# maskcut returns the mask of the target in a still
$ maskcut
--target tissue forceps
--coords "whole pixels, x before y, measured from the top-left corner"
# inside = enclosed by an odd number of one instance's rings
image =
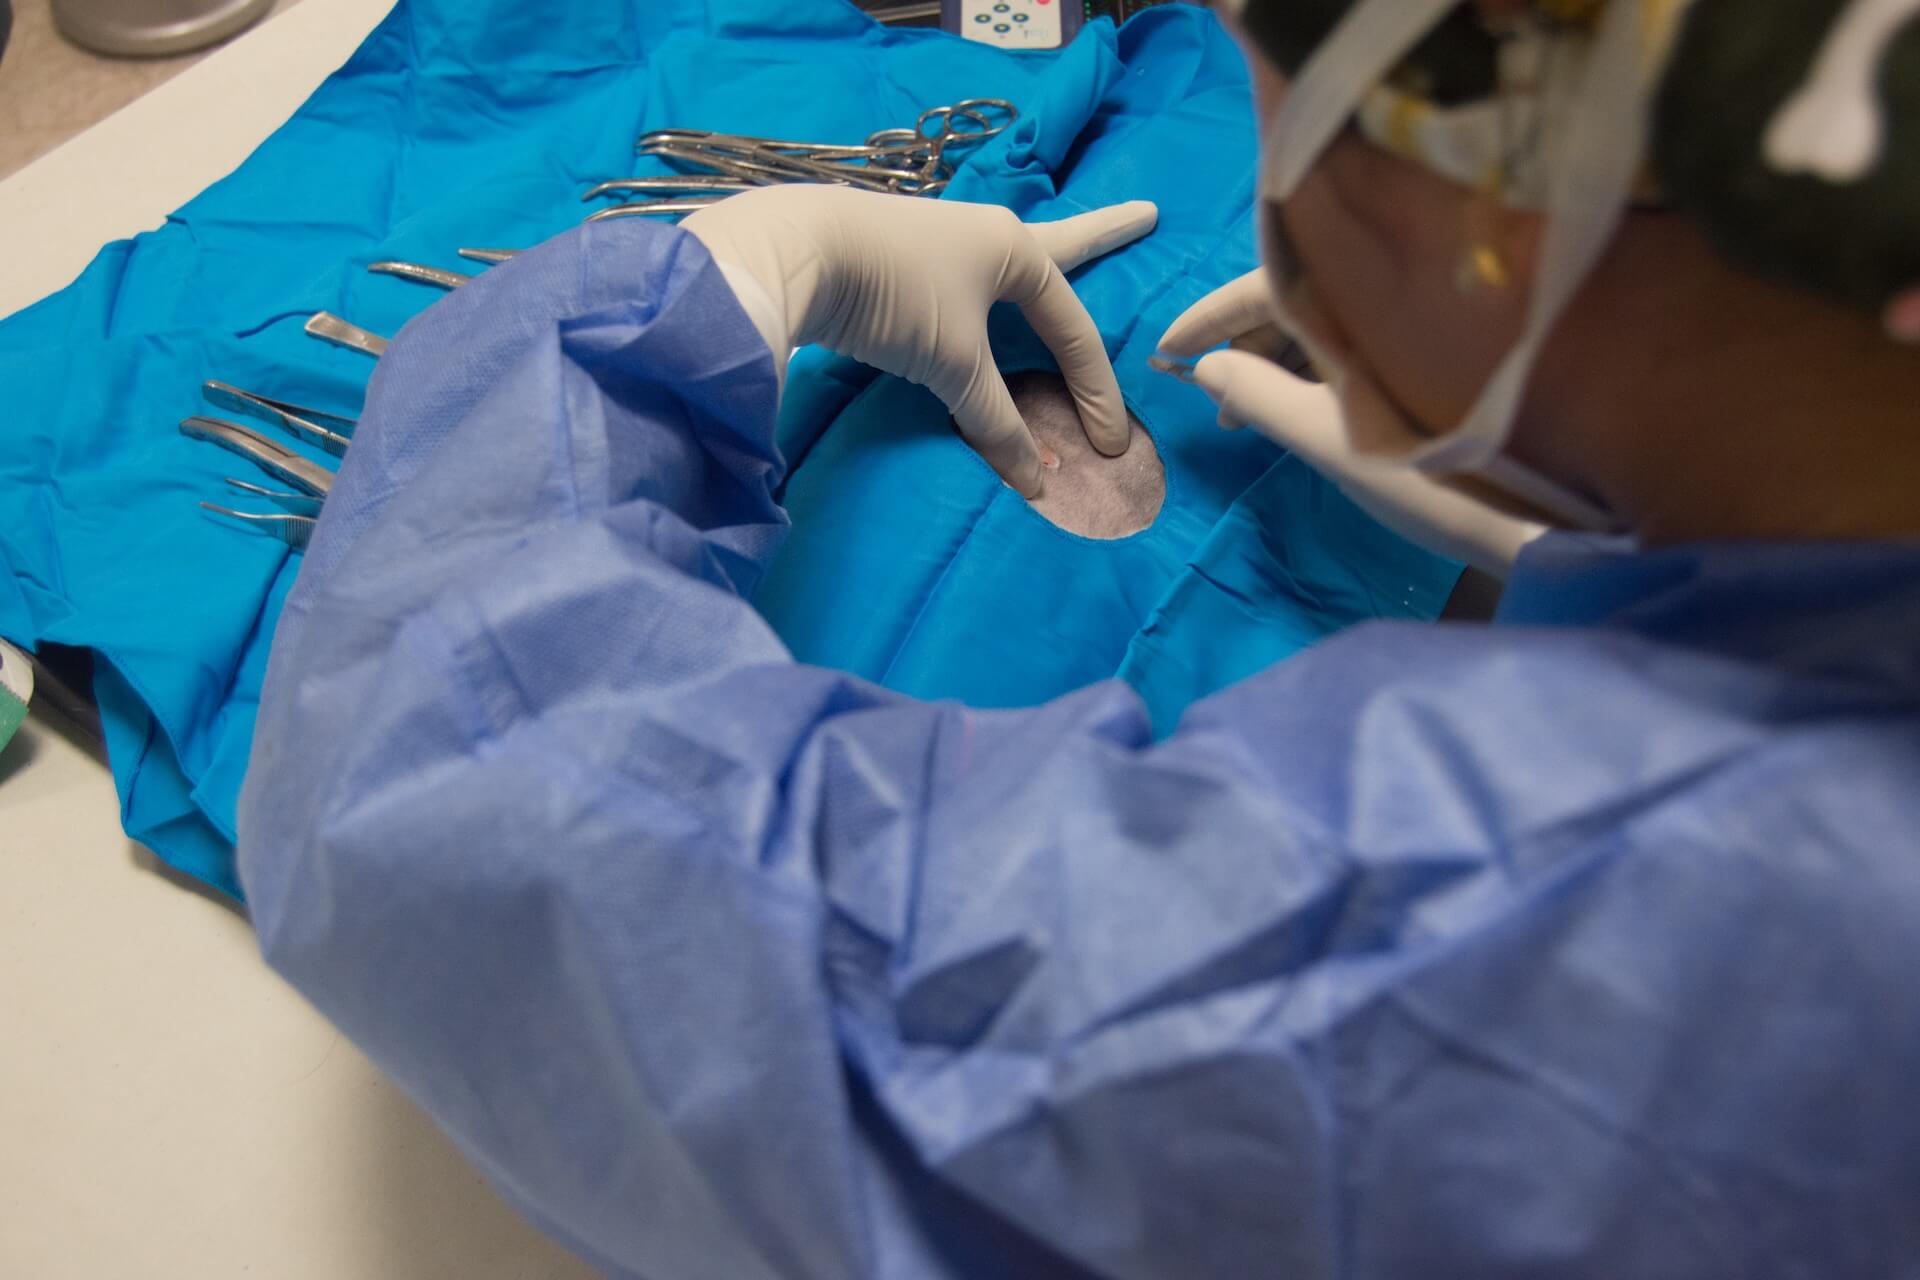
[[[228,518],[243,522],[249,527],[280,538],[295,550],[304,551],[309,544],[316,522],[316,516],[286,512],[264,513],[245,512],[203,500],[199,504],[202,509]]]
[[[208,380],[203,385],[203,396],[210,404],[274,424],[336,456],[344,456],[356,423],[355,419],[262,396],[217,380]]]
[[[229,477],[225,483],[238,491],[270,500],[286,513],[313,518],[318,516],[325,499],[298,492],[277,490]],[[203,502],[202,507],[210,507],[214,505]]]

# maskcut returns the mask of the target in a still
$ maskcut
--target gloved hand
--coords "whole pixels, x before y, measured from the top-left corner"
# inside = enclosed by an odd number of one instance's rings
[[[1505,579],[1520,548],[1546,530],[1544,526],[1503,514],[1412,469],[1353,452],[1335,391],[1326,385],[1312,383],[1247,350],[1225,350],[1206,355],[1193,367],[1193,379],[1217,402],[1221,425],[1233,430],[1248,425],[1296,454],[1375,518],[1410,541]],[[1265,351],[1277,350],[1278,327],[1264,270],[1256,269],[1203,297],[1173,322],[1158,344],[1162,357],[1189,358],[1226,341]]]
[[[690,215],[680,224],[704,242],[783,369],[792,347],[813,342],[928,387],[949,407],[963,436],[1009,484],[1028,497],[1039,493],[1043,473],[1041,452],[1016,409],[992,358],[985,323],[992,303],[1015,302],[1058,361],[1091,444],[1107,455],[1123,453],[1131,436],[1124,406],[1101,336],[1062,273],[1149,232],[1158,218],[1155,205],[1138,200],[1051,223],[1023,224],[1005,208],[876,193],[832,186],[792,185],[747,191]]]

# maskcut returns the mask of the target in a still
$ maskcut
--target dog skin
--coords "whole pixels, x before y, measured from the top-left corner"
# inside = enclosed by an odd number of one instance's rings
[[[1092,539],[1119,539],[1147,528],[1157,516],[1165,496],[1165,470],[1150,435],[1130,412],[1128,418],[1132,433],[1128,449],[1117,457],[1102,456],[1088,441],[1072,398],[1061,376],[1046,371],[1010,374],[1005,378],[1010,394],[1045,455],[1050,448],[1059,465],[1045,469],[1042,493],[1028,502],[1040,515],[1062,528]]]

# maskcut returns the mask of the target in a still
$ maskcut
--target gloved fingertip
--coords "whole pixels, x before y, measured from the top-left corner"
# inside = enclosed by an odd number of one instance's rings
[[[1158,338],[1155,345],[1156,355],[1189,361],[1220,341],[1220,335],[1215,332],[1211,316],[1197,316],[1190,309],[1173,320]]]
[[[1204,356],[1191,366],[1192,381],[1217,401],[1224,398],[1231,383],[1234,357],[1240,354],[1232,351],[1215,351]]]
[[[1124,421],[1117,427],[1105,427],[1089,435],[1089,440],[1097,452],[1106,457],[1112,458],[1124,455],[1130,446],[1132,434],[1130,424]]]
[[[1022,441],[1016,442],[1009,441],[1000,448],[982,453],[983,457],[1007,486],[1029,499],[1037,497],[1043,486],[1046,469],[1043,448],[1029,436]]]
[[[1054,222],[1028,224],[1028,229],[1046,256],[1052,259],[1061,272],[1071,272],[1086,262],[1104,255],[1146,235],[1157,225],[1158,209],[1152,201],[1137,200],[1096,209]]]
[[[1232,357],[1238,354],[1230,351],[1218,351],[1203,357],[1191,366],[1190,381],[1199,386],[1218,406],[1217,425],[1225,431],[1238,431],[1248,425],[1243,412],[1230,397],[1233,379],[1234,363]]]
[[[1162,344],[1147,360],[1148,368],[1188,383],[1194,382],[1194,362],[1189,353],[1169,349],[1163,340]]]
[[[1135,229],[1135,235],[1143,235],[1150,231],[1158,224],[1158,205],[1150,200],[1139,199],[1126,202],[1117,207],[1127,215],[1128,226]]]

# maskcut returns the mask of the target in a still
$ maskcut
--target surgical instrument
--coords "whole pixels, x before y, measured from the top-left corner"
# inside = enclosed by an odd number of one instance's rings
[[[517,255],[520,251],[514,250],[483,248],[460,248],[455,251],[460,256],[472,261],[493,264],[501,263]]]
[[[978,98],[922,111],[912,127],[881,129],[857,144],[797,141],[683,128],[656,129],[641,136],[635,146],[639,154],[710,172],[611,180],[594,185],[582,198],[629,192],[686,196],[694,192],[734,192],[760,186],[803,181],[855,186],[891,193],[932,197],[944,191],[955,170],[954,155],[1002,133],[1019,115],[1017,108],[1003,99]],[[689,200],[685,208],[673,201],[638,202],[604,211],[590,218],[691,212],[697,206]]]
[[[344,456],[356,419],[265,397],[217,380],[208,380],[203,385],[203,395],[210,404],[272,423],[336,456]]]
[[[288,513],[316,518],[325,499],[301,492],[276,490],[228,476],[225,483],[238,491],[267,499]]]
[[[286,513],[260,513],[244,512],[203,500],[199,504],[202,509],[241,522],[250,527],[280,538],[295,550],[305,551],[317,521],[314,516]]]
[[[178,428],[187,437],[215,444],[244,457],[284,484],[292,486],[292,491],[279,491],[228,476],[225,482],[239,491],[266,498],[282,508],[278,513],[251,513],[203,500],[199,505],[207,511],[243,522],[246,526],[275,535],[296,549],[305,549],[319,511],[333,480],[332,472],[288,447],[247,427],[218,418],[197,415],[183,420]],[[221,388],[220,395],[237,394],[250,408],[262,399],[218,383],[208,383],[209,398],[213,387]]]
[[[333,472],[285,445],[248,427],[219,418],[195,415],[181,421],[179,428],[183,435],[217,445],[247,459],[276,479],[313,498],[324,498],[332,483]]]
[[[865,166],[803,154],[731,145],[717,138],[701,142],[673,140],[650,143],[641,153],[667,160],[696,165],[757,185],[776,185],[791,182],[817,182],[858,186],[890,193],[921,194],[925,185],[945,182],[949,172],[944,166],[929,174],[927,161],[918,167],[891,167],[878,164],[878,159],[891,158],[890,152],[861,152],[868,162]],[[914,153],[900,153],[910,159]]]
[[[349,348],[377,358],[384,353],[388,343],[387,339],[351,323],[327,311],[314,313],[304,326],[306,333],[328,342]]]
[[[387,260],[370,263],[366,269],[371,273],[384,274],[450,289],[456,288],[471,279],[470,275],[410,262]]]
[[[718,148],[724,151],[753,153],[773,157],[850,161],[920,159],[916,169],[944,160],[946,151],[974,146],[1000,134],[1020,115],[1013,103],[997,98],[975,98],[944,106],[937,106],[920,113],[913,126],[883,129],[870,134],[863,144],[796,141],[682,128],[662,128],[640,136],[635,149],[644,154],[660,147]],[[968,121],[978,127],[958,127]],[[938,125],[934,132],[927,131],[930,124]],[[896,166],[896,171],[907,172],[905,167]]]
[[[598,184],[583,194],[582,199],[586,201],[608,193],[635,192],[660,195],[691,195],[705,193],[733,193],[751,189],[757,184],[720,175],[692,174],[610,180]]]
[[[644,215],[682,215],[716,203],[726,196],[709,196],[685,198],[652,200],[627,203],[608,207],[589,215],[584,221],[592,222],[621,217]]]

